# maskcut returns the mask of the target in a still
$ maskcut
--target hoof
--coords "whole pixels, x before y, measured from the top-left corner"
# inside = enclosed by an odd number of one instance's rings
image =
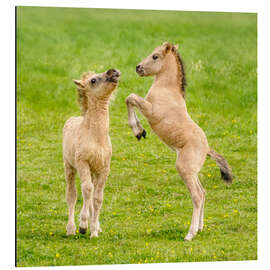
[[[79,231],[81,234],[85,234],[87,230],[87,228],[83,228],[79,227]]]
[[[98,233],[96,231],[95,233],[91,233],[90,239],[95,238],[99,237],[98,236]]]
[[[191,241],[193,238],[195,236],[190,233],[188,233],[185,238],[184,241]]]
[[[70,225],[69,223],[66,227],[66,234],[67,236],[71,235],[75,235],[76,233],[76,226],[72,224]]]
[[[138,140],[138,142],[141,138],[142,136],[145,140],[146,136],[146,132],[143,128],[143,131],[140,133],[136,135],[136,137]]]
[[[143,130],[142,135],[145,140],[146,137],[146,132],[147,131]]]
[[[74,232],[76,231],[70,231],[72,232],[67,232],[66,235],[69,236],[77,234]]]

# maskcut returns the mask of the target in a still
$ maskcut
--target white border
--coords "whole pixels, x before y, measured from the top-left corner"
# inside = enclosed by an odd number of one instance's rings
[[[223,1],[207,0],[202,1],[196,0],[175,1],[171,0],[161,1],[158,0],[154,1],[137,0],[133,1],[117,0],[108,1],[110,0],[48,0],[44,1],[38,0],[28,0],[24,1],[20,0],[13,0],[15,5],[40,6],[75,7],[105,8],[126,9],[141,9],[164,10],[174,10],[197,11],[206,11],[247,12],[258,12],[258,5],[256,1],[248,0],[242,1],[244,0],[231,0]]]
[[[270,69],[268,66],[270,62],[269,53],[270,48],[269,35],[269,13],[266,4],[267,1],[234,0],[220,1],[208,0],[198,1],[194,0],[176,1],[167,0],[165,1],[143,1],[139,0],[135,1],[113,0],[114,1],[96,0],[91,1],[81,0],[50,0],[44,1],[34,0],[14,1],[4,1],[4,9],[1,5],[1,61],[2,88],[1,91],[1,138],[1,168],[4,173],[1,174],[1,214],[4,214],[1,219],[0,225],[1,239],[1,256],[0,265],[5,269],[15,269],[14,265],[15,259],[14,255],[15,231],[15,199],[14,195],[15,183],[14,184],[15,170],[14,162],[15,154],[15,147],[14,143],[15,139],[15,125],[14,121],[15,117],[15,93],[14,95],[15,83],[14,79],[15,73],[15,37],[14,33],[15,25],[14,8],[19,5],[31,6],[87,7],[106,8],[173,10],[200,11],[239,12],[258,12],[258,34],[259,38],[258,51],[258,98],[259,142],[258,146],[259,154],[258,158],[259,164],[258,177],[259,175],[258,195],[259,209],[258,213],[259,223],[258,238],[259,242],[258,255],[258,261],[236,262],[221,262],[155,264],[135,265],[115,265],[93,266],[59,267],[59,269],[82,269],[86,268],[91,269],[161,269],[169,267],[172,269],[178,269],[183,266],[186,269],[216,269],[239,268],[252,269],[257,268],[264,269],[269,268],[269,248],[267,244],[270,239],[269,230],[270,226],[269,217],[269,192],[270,188],[269,159],[270,142],[269,121],[269,94],[270,90],[268,77],[270,73]],[[52,269],[48,267],[37,267],[37,269]]]

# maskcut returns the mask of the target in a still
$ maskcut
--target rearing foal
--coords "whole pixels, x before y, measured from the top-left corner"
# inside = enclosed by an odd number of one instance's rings
[[[223,157],[209,147],[206,136],[202,129],[192,120],[187,111],[185,100],[185,75],[182,61],[177,51],[179,45],[173,45],[165,41],[163,45],[156,48],[153,53],[136,66],[136,72],[141,76],[155,76],[155,80],[145,98],[143,98],[135,94],[130,94],[126,100],[128,111],[128,123],[138,140],[143,136],[145,139],[146,133],[136,116],[135,107],[145,116],[154,132],[158,135],[161,140],[177,153],[176,168],[188,189],[192,198],[193,206],[193,212],[192,219],[188,234],[186,235],[185,240],[191,240],[195,236],[197,232],[203,229],[204,204],[205,200],[205,192],[198,178],[198,174],[204,163],[207,155],[213,158],[216,162],[220,169],[223,180],[232,183],[232,175],[228,164]]]

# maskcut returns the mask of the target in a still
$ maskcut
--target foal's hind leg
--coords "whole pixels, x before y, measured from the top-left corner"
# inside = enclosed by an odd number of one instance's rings
[[[135,94],[131,94],[127,97],[126,101],[128,112],[128,123],[137,139],[140,140],[142,136],[143,137],[145,138],[146,136],[146,132],[141,125],[135,111],[135,107],[137,107],[143,115],[147,118],[151,115],[152,111],[152,104],[141,97]]]
[[[66,160],[64,164],[65,168],[66,185],[66,198],[69,209],[69,213],[68,222],[66,227],[67,235],[71,235],[75,234],[76,228],[74,220],[75,204],[76,204],[77,196],[76,188],[75,183],[75,177],[76,171]]]
[[[201,218],[203,218],[202,214],[204,201],[204,193],[198,181],[198,173],[202,165],[204,160],[203,155],[200,159],[197,154],[195,150],[190,148],[186,148],[181,151],[181,158],[178,153],[178,157],[176,163],[176,167],[180,175],[188,189],[190,193],[193,204],[193,210],[192,219],[188,234],[186,235],[185,240],[190,241],[195,236],[198,231]]]
[[[198,231],[202,231],[203,230],[204,222],[204,212],[205,196],[205,191],[201,183],[200,182],[199,178],[197,176],[197,180],[203,194],[203,203],[200,214],[199,224]]]

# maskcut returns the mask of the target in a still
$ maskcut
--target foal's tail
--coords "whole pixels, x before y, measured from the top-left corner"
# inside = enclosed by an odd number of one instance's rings
[[[221,176],[224,181],[228,183],[232,183],[232,179],[233,179],[232,173],[228,163],[227,162],[225,158],[212,149],[210,149],[210,151],[206,154],[216,161],[216,163],[220,168]]]

